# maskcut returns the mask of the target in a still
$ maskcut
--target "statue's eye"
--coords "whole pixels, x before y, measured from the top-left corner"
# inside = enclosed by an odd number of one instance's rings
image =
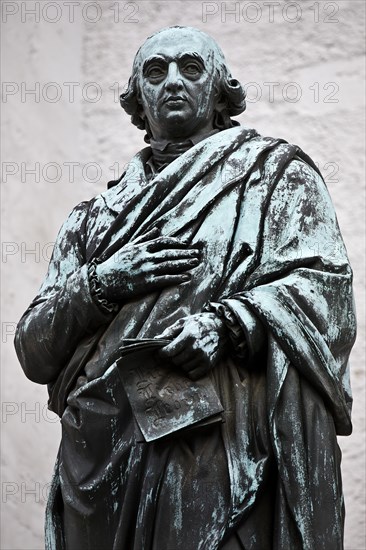
[[[145,76],[150,79],[158,79],[163,77],[165,73],[163,67],[157,65],[153,65],[146,70]]]
[[[191,76],[198,76],[202,73],[202,69],[200,65],[198,63],[194,62],[187,62],[182,68],[182,70],[186,75]]]

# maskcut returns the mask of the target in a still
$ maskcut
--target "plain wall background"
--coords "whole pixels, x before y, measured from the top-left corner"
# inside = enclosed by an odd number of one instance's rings
[[[243,124],[254,127],[263,134],[283,138],[302,147],[321,167],[334,203],[355,275],[355,286],[359,323],[359,335],[351,360],[354,401],[354,433],[348,438],[338,438],[343,454],[343,479],[346,504],[346,550],[365,550],[365,392],[364,359],[364,152],[364,47],[365,5],[362,0],[340,0],[336,2],[288,1],[199,2],[165,1],[34,2],[29,0],[25,2],[2,2],[2,205],[2,288],[1,441],[2,445],[1,472],[2,507],[1,550],[38,550],[43,548],[43,521],[45,502],[60,435],[58,419],[46,409],[47,390],[25,379],[14,352],[13,339],[15,324],[36,294],[46,270],[56,233],[70,210],[75,204],[104,190],[107,181],[116,177],[135,152],[144,147],[143,134],[133,126],[119,106],[118,95],[127,83],[135,52],[148,35],[163,27],[178,24],[195,26],[211,34],[222,47],[235,78],[248,85],[248,110],[237,119]]]

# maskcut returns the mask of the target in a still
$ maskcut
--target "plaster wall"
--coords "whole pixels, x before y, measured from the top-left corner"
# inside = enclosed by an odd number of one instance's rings
[[[352,383],[354,395],[354,432],[349,438],[338,438],[343,454],[343,479],[346,504],[346,550],[365,550],[365,383],[364,360],[364,152],[364,48],[365,6],[362,0],[339,0],[335,2],[286,1],[200,2],[173,0],[120,2],[107,0],[96,2],[2,2],[2,176],[2,284],[1,445],[1,497],[2,519],[0,549],[5,550],[40,550],[43,546],[43,517],[46,497],[60,435],[58,419],[46,409],[47,389],[31,383],[24,377],[13,350],[13,336],[16,323],[36,293],[44,276],[56,233],[72,206],[104,190],[107,181],[117,176],[134,153],[144,146],[143,133],[132,126],[118,105],[118,95],[127,83],[135,51],[148,35],[165,26],[178,24],[195,26],[211,34],[221,45],[235,78],[248,85],[248,110],[237,119],[264,134],[283,138],[302,147],[321,167],[333,199],[354,272],[359,321],[359,335],[352,357]]]

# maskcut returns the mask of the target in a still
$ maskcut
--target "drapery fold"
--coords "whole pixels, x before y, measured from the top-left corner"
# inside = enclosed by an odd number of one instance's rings
[[[62,518],[65,548],[106,548],[134,550],[198,548],[212,550],[230,542],[230,537],[238,537],[246,550],[258,550],[287,548],[333,550],[342,548],[343,506],[340,472],[340,456],[335,433],[346,435],[351,432],[348,357],[355,335],[352,290],[352,275],[333,209],[324,182],[310,159],[297,147],[280,140],[261,137],[254,131],[236,127],[208,137],[175,160],[148,183],[143,167],[150,154],[148,147],[137,155],[118,184],[77,209],[60,232],[46,281],[19,326],[17,349],[24,362],[27,350],[26,334],[40,326],[47,337],[47,353],[42,351],[42,342],[32,344],[33,355],[47,366],[51,349],[58,350],[58,374],[50,384],[50,407],[62,416],[62,439],[53,495],[57,495],[48,513],[58,521],[49,520],[48,528],[58,530]],[[136,425],[114,363],[122,338],[154,338],[179,318],[205,310],[216,304],[229,309],[242,327],[249,349],[246,360],[227,354],[210,375],[224,407],[224,423],[148,444],[138,442]],[[52,332],[46,332],[45,319],[57,330],[65,321],[65,306],[58,312],[65,279],[80,277],[86,261],[107,258],[121,247],[143,237],[155,226],[161,235],[183,237],[201,250],[202,260],[187,283],[120,304],[119,314],[95,320],[90,305],[91,322],[87,331],[77,333],[79,342],[65,354]],[[66,311],[72,325],[76,307],[89,303],[86,285],[79,285]],[[27,372],[38,367],[27,363]],[[60,545],[49,541],[49,550]]]

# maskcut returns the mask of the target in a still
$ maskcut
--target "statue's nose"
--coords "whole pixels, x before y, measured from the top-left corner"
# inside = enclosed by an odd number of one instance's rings
[[[166,79],[165,84],[166,89],[170,91],[175,91],[179,90],[183,88],[183,84],[181,75],[177,63],[173,62],[169,63],[168,72]]]

